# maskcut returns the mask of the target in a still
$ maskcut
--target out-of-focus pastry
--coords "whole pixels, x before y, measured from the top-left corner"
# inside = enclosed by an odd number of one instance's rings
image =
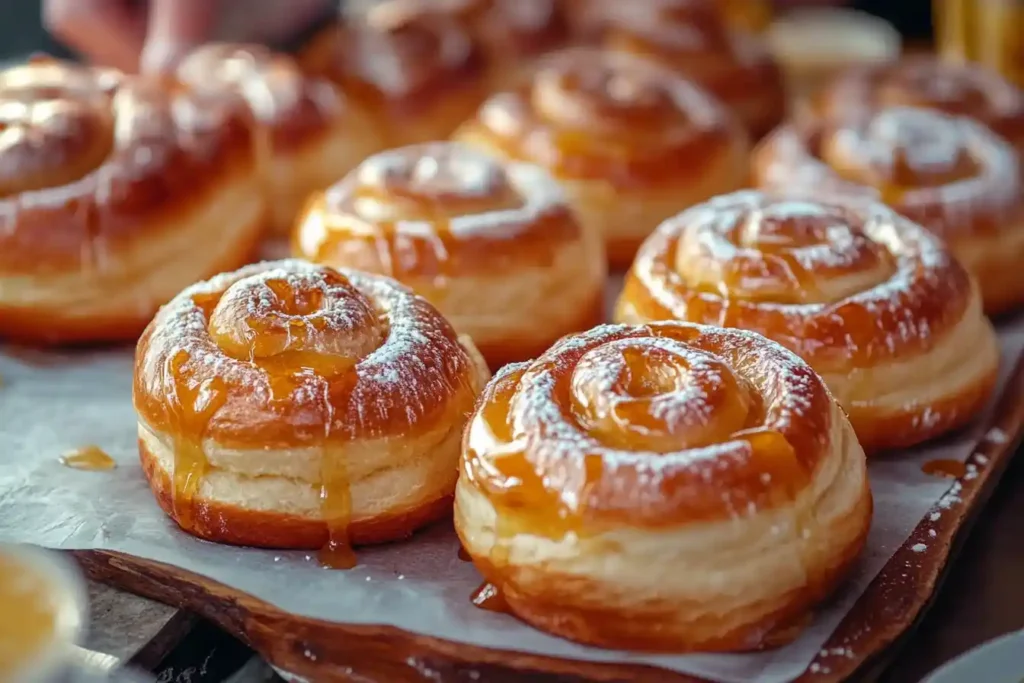
[[[371,13],[433,13],[454,17],[472,33],[483,49],[487,62],[489,87],[493,91],[500,90],[514,83],[534,60],[542,54],[565,46],[570,35],[565,13],[559,0],[385,0],[373,6]]]
[[[783,644],[798,635],[816,606],[831,593],[861,552],[870,525],[872,503],[863,451],[844,413],[812,368],[781,346],[750,332],[662,321],[641,326],[607,325],[564,339],[534,362],[507,366],[488,384],[466,431],[455,505],[455,526],[466,552],[516,616],[544,631],[584,643],[618,650],[681,651],[751,650]]]
[[[785,76],[790,95],[801,102],[834,79],[837,75],[850,68],[871,67],[892,63],[900,57],[902,42],[899,32],[888,22],[878,17],[856,10],[834,7],[814,7],[794,10],[775,19],[765,34],[769,47]]]
[[[537,166],[516,162],[500,162],[462,144],[438,142],[396,149],[371,157],[347,177],[310,203],[293,237],[293,253],[316,262],[390,275],[426,297],[448,318],[459,332],[469,335],[493,367],[536,356],[565,334],[585,330],[603,321],[603,294],[606,269],[602,236],[577,222],[551,177]]]
[[[903,106],[934,109],[948,114],[968,117],[978,120],[1009,141],[1024,160],[1024,91],[997,73],[977,65],[954,63],[923,55],[904,58],[900,62],[848,69],[827,86],[820,90],[810,102],[809,113],[812,117],[838,121],[855,116],[860,112]]]
[[[815,199],[810,196],[745,191],[714,199],[664,223],[641,249],[617,306],[616,320],[632,323],[673,318],[755,331],[783,344],[810,363],[848,413],[862,445],[869,451],[914,445],[966,424],[981,409],[994,387],[999,356],[995,333],[982,312],[982,300],[975,282],[935,236],[877,202],[855,199]]]
[[[444,139],[470,114],[488,94],[485,52],[471,31],[455,17],[431,12],[369,12],[361,19],[329,27],[313,39],[299,59],[309,73],[325,76],[336,84],[378,123],[387,148]]]
[[[322,549],[322,562],[340,568],[353,564],[350,546],[399,539],[450,512],[463,426],[489,373],[469,340],[458,338],[449,324],[427,301],[388,278],[328,268],[297,260],[256,264],[188,288],[161,310],[141,338],[136,353],[134,392],[142,466],[158,503],[184,531],[211,541],[274,548]]]
[[[603,233],[611,263],[618,265],[628,264],[640,242],[665,218],[714,195],[743,187],[748,176],[749,142],[743,127],[728,110],[697,86],[655,63],[629,55],[578,47],[542,59],[531,81],[512,91],[494,94],[453,137],[502,158],[532,162],[551,172],[564,189],[569,202],[586,227]]]
[[[270,160],[267,177],[273,229],[278,234],[288,234],[306,198],[313,192],[324,189],[353,168],[367,156],[381,149],[382,143],[370,118],[351,102],[328,80],[304,75],[291,57],[273,53],[262,46],[213,44],[199,49],[186,58],[178,70],[178,77],[191,88],[213,92],[228,89],[240,93],[265,129],[270,147]]]
[[[266,223],[257,128],[249,112],[234,98],[167,87],[163,83],[128,77],[110,70],[95,69],[43,58],[0,72],[0,335],[35,344],[134,340],[160,306],[188,284],[247,261],[261,237]]]
[[[754,154],[754,180],[760,187],[831,191],[878,198],[905,216],[927,228],[946,241],[955,255],[978,279],[987,313],[999,313],[1024,302],[1024,280],[1019,271],[1024,258],[1024,197],[1017,155],[1011,144],[974,119],[927,109],[889,107],[834,121],[825,119],[805,124],[783,126],[764,141]]]
[[[695,81],[736,112],[755,139],[767,133],[783,120],[786,108],[785,90],[780,70],[760,37],[731,27],[722,14],[721,3],[714,0],[639,0],[635,2],[606,0],[596,3],[595,13],[604,19],[602,43],[608,48],[653,59]]]

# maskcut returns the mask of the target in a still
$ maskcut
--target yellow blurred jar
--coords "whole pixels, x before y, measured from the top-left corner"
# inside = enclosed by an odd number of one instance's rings
[[[978,62],[998,71],[1009,79],[1024,87],[1024,0],[933,0],[937,47],[942,56],[954,60]]]

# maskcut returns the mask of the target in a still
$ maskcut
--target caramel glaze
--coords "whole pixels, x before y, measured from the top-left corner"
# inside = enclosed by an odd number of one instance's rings
[[[561,341],[534,362],[507,366],[488,384],[464,438],[462,475],[498,508],[498,540],[488,561],[499,567],[506,564],[504,540],[523,532],[557,540],[569,532],[587,536],[624,525],[649,529],[667,528],[683,523],[730,519],[740,510],[763,510],[790,503],[809,482],[820,460],[827,454],[832,400],[814,372],[782,349],[748,333],[673,322],[632,327],[606,325]],[[757,357],[757,377],[747,378],[742,371],[752,354]]]
[[[92,471],[105,471],[115,469],[117,464],[113,458],[98,446],[88,445],[64,453],[60,458],[60,462],[65,466],[71,468]]]
[[[375,5],[370,11],[376,13],[404,15],[424,13],[453,17],[477,37],[491,63],[530,58],[563,46],[568,38],[568,25],[563,8],[558,0],[425,0],[386,0]]]
[[[243,98],[263,125],[268,126],[274,150],[283,151],[301,147],[311,140],[317,140],[324,130],[343,123],[351,110],[342,94],[328,80],[304,74],[292,58],[258,45],[210,44],[191,53],[181,64],[177,73],[179,79],[192,89],[205,92],[235,92]]]
[[[133,398],[142,425],[173,438],[174,470],[169,512],[184,530],[214,540],[230,541],[240,537],[222,529],[199,494],[211,464],[206,455],[208,442],[227,449],[321,449],[319,484],[323,527],[316,540],[323,565],[341,569],[355,564],[349,535],[352,499],[344,448],[354,441],[386,438],[432,428],[459,403],[467,412],[472,404],[470,360],[449,325],[424,301],[386,279],[353,272],[346,273],[297,261],[257,264],[189,288],[163,309],[141,338],[137,349]],[[274,547],[305,547],[310,535],[280,536]]]
[[[743,136],[736,121],[712,98],[687,81],[650,62],[627,55],[583,48],[558,52],[540,61],[531,82],[513,91],[496,94],[485,103],[466,127],[503,151],[508,157],[536,163],[563,178],[607,180],[618,188],[661,186],[666,183],[683,184],[700,177],[707,167],[701,160],[719,158],[733,146],[737,136]]]
[[[167,88],[165,84],[131,78],[110,70],[87,68],[47,58],[38,58],[29,63],[0,72],[0,269],[5,274],[33,274],[45,269],[103,268],[109,254],[140,238],[141,226],[158,216],[185,211],[190,204],[202,205],[236,168],[252,166],[257,149],[251,114],[230,97]]]
[[[958,479],[962,477],[966,474],[966,466],[964,462],[956,460],[946,459],[937,459],[926,462],[922,467],[922,471],[926,474],[954,479]]]
[[[1024,195],[1015,152],[1010,145],[974,120],[919,108],[890,107],[841,123],[781,127],[754,152],[754,180],[760,187],[841,192],[880,199],[902,214],[945,239],[956,251],[960,242],[974,235],[997,234],[1024,219]]]
[[[385,274],[422,289],[443,288],[448,278],[476,274],[498,274],[533,266],[550,266],[557,248],[580,239],[582,231],[547,175],[531,166],[503,164],[461,144],[436,142],[396,149],[373,156],[312,204],[295,232],[293,251],[313,261]]]
[[[630,3],[608,0],[597,4],[597,14],[604,14],[601,43],[607,48],[655,60],[700,84],[746,119],[754,135],[759,138],[781,121],[786,109],[781,72],[761,39],[732,27],[717,0],[660,0]]]
[[[905,58],[893,64],[865,66],[850,69],[834,80],[813,98],[808,115],[830,121],[842,120],[859,111],[883,109],[894,106],[908,106],[935,109],[949,114],[969,117],[980,121],[1011,142],[1020,153],[1024,152],[1024,91],[997,73],[979,65],[953,63],[936,57],[923,55]]]
[[[483,98],[485,57],[479,44],[457,19],[436,13],[371,12],[366,20],[332,27],[315,39],[302,58],[305,69],[311,73],[327,77],[370,111],[379,111],[399,121],[413,117],[430,114],[431,109],[455,98]]]
[[[960,323],[972,297],[969,276],[936,238],[882,205],[857,199],[813,200],[802,195],[741,191],[697,206],[664,223],[643,246],[627,279],[620,306],[630,305],[645,319],[675,318],[756,331],[790,348],[821,372],[868,367],[929,351],[943,333]]]

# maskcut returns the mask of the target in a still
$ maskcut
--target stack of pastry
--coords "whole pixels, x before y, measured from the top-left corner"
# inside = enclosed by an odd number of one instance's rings
[[[668,651],[756,649],[789,641],[842,579],[863,548],[872,513],[865,454],[922,443],[968,423],[992,393],[998,357],[996,336],[984,313],[1009,310],[1024,298],[1024,282],[1013,275],[1024,249],[1019,151],[1024,108],[1019,91],[973,71],[920,62],[846,74],[752,151],[751,142],[779,122],[784,112],[779,72],[756,38],[728,28],[710,0],[558,3],[553,0],[386,0],[361,20],[329,28],[295,61],[258,48],[216,44],[191,55],[170,83],[45,60],[0,73],[0,332],[36,342],[137,339],[134,397],[142,467],[159,504],[186,532],[220,543],[321,550],[324,565],[352,566],[352,546],[397,540],[451,513],[465,550],[514,615],[548,632],[603,647]],[[259,238],[291,228],[292,260],[244,266]],[[609,263],[631,267],[610,325],[600,310]]]

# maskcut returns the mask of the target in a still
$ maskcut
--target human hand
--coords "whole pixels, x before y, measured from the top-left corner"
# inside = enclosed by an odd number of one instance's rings
[[[91,62],[130,71],[163,72],[172,69],[189,50],[211,40],[264,41],[288,38],[337,2],[329,0],[43,0],[43,17],[45,26],[59,40]]]

